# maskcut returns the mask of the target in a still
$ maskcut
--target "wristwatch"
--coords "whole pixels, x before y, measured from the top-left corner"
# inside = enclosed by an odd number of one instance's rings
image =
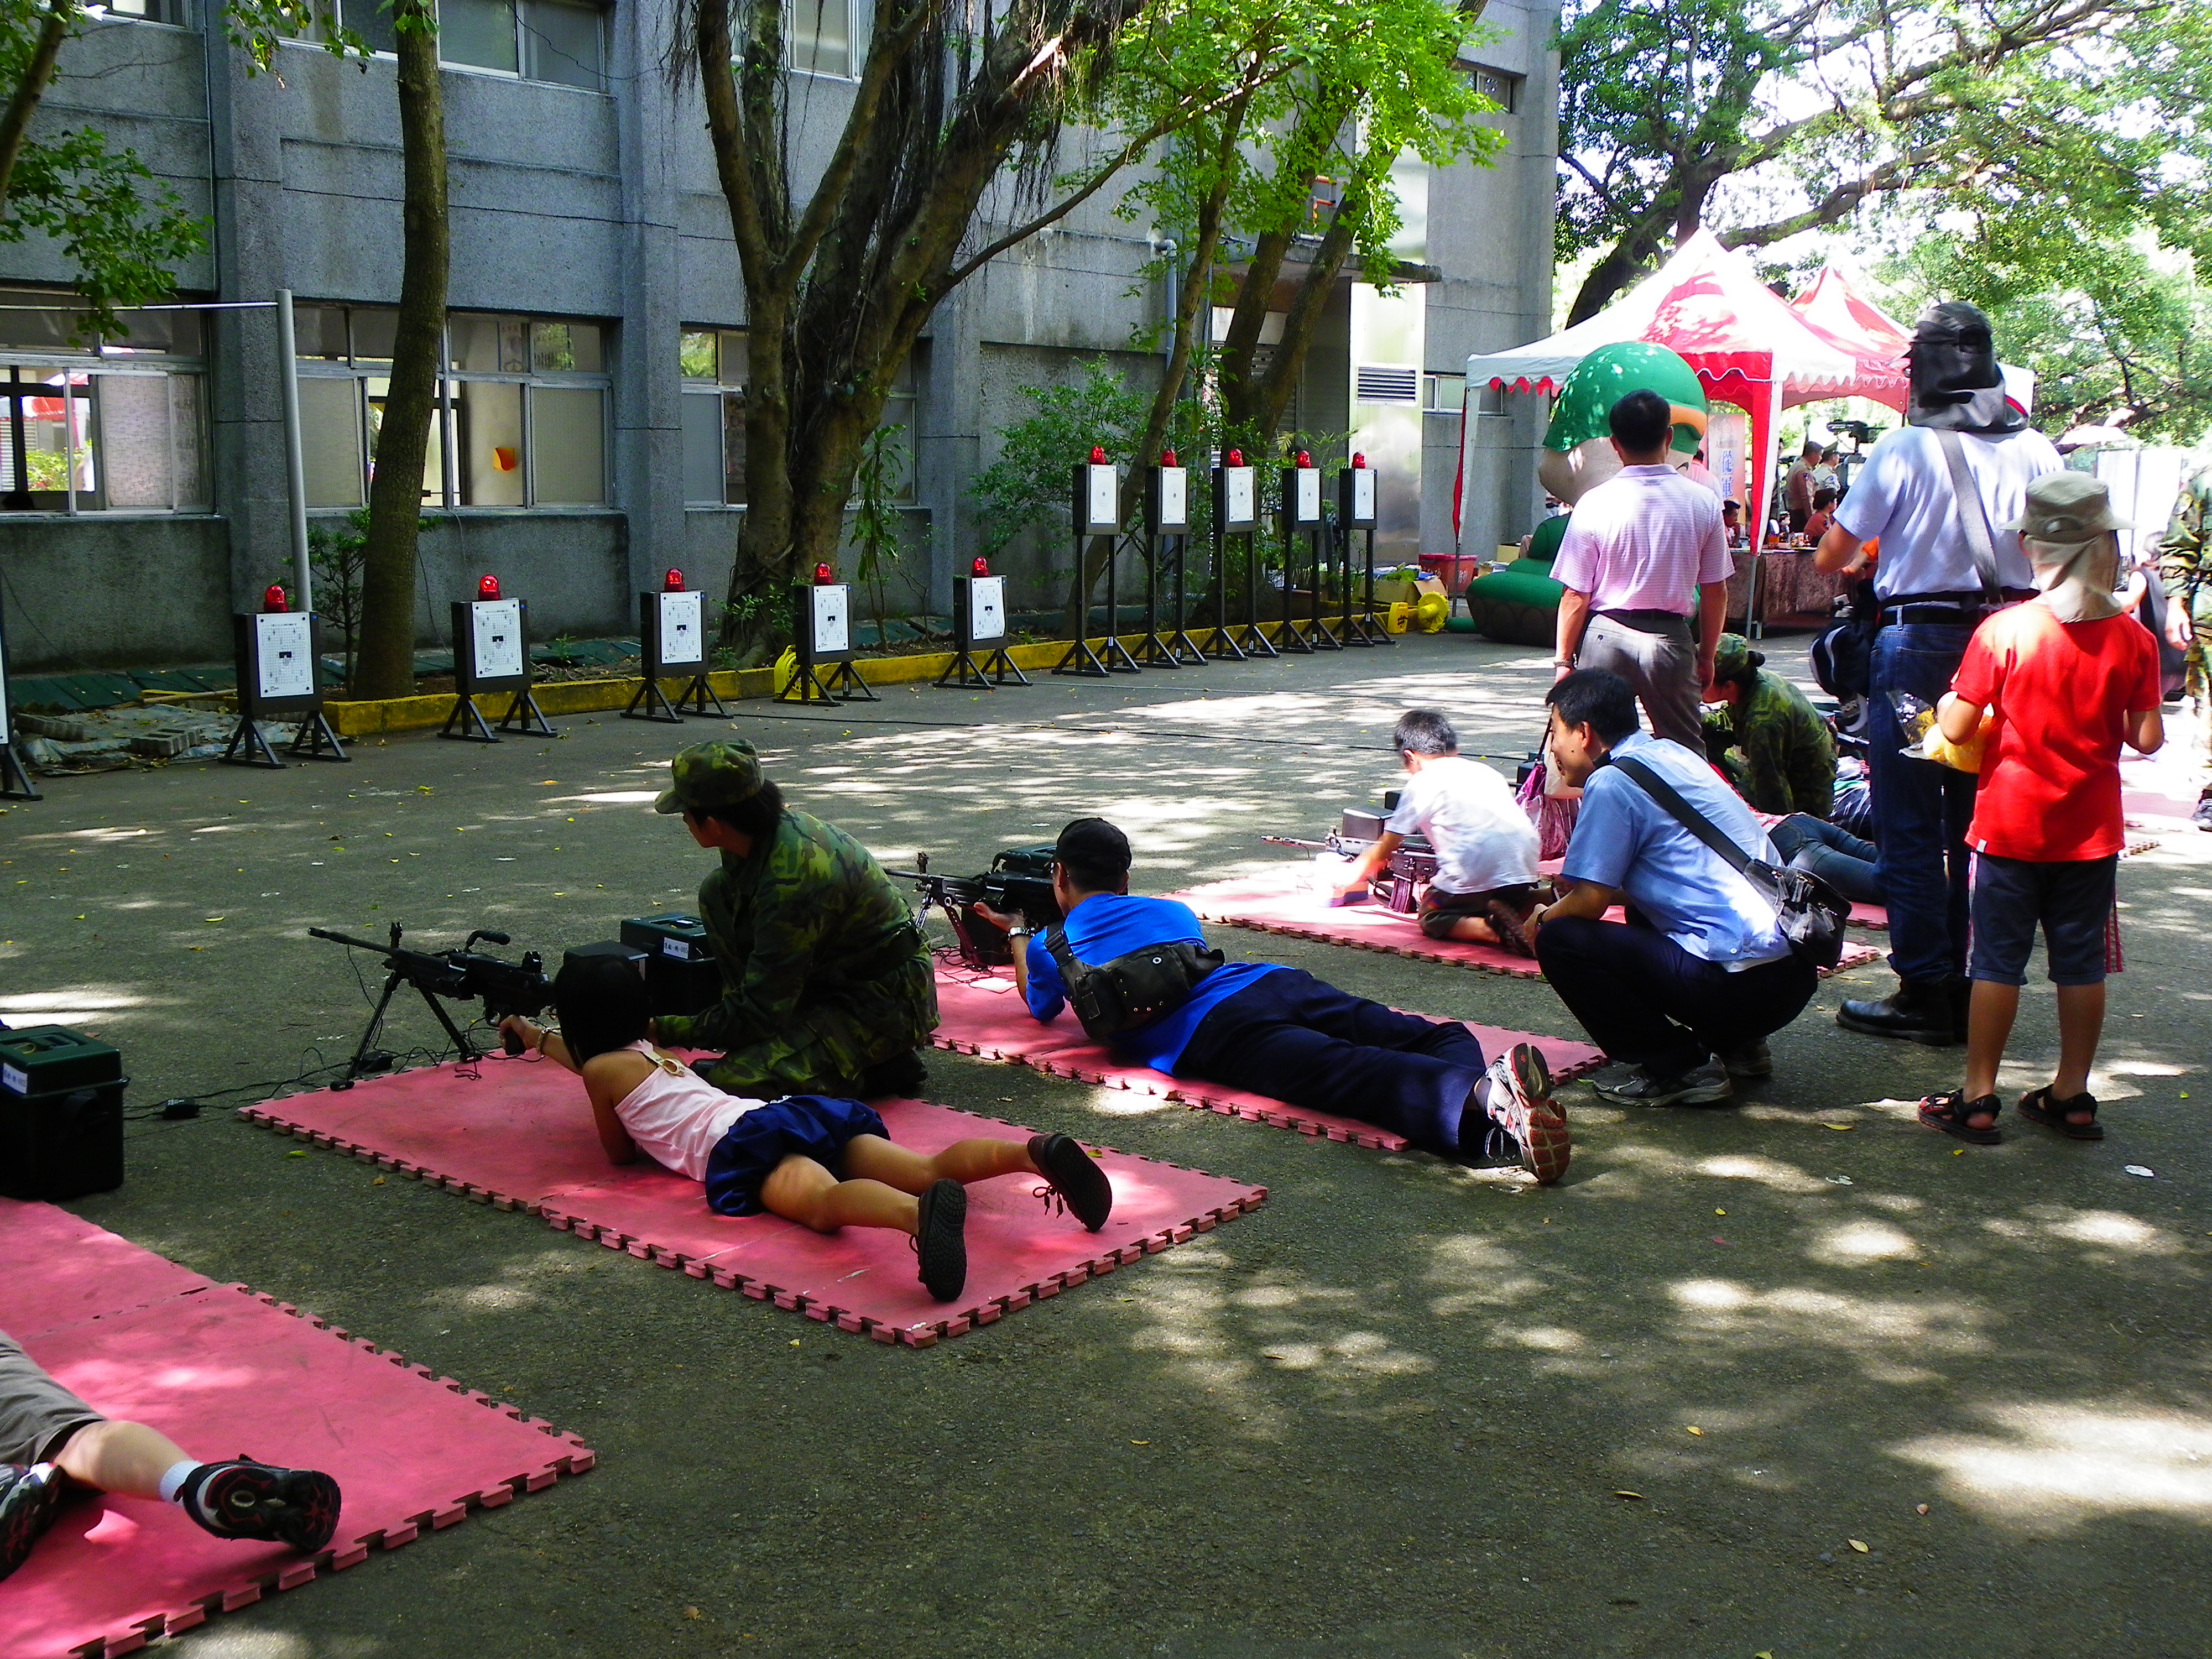
[[[1018,925],[1007,930],[1006,937],[1010,942],[1018,939],[1024,939],[1031,936],[1035,931],[1032,927]]]

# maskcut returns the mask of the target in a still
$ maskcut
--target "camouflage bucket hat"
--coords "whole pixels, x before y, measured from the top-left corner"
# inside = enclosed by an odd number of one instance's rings
[[[764,781],[753,745],[741,739],[711,741],[685,748],[674,757],[672,768],[672,787],[657,798],[653,810],[661,814],[735,806],[757,794]]]
[[[1718,641],[1715,657],[1714,677],[1717,682],[1743,676],[1759,668],[1765,659],[1762,653],[1753,648],[1747,639],[1739,635],[1723,634]]]

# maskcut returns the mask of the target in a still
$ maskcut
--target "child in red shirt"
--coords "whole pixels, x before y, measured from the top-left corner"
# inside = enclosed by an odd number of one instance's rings
[[[2081,471],[2048,473],[2030,484],[2021,519],[2012,525],[2034,568],[2038,598],[1993,614],[1978,628],[1937,716],[1945,738],[1965,744],[1989,722],[1968,844],[1972,849],[1969,977],[1972,983],[1964,1087],[1920,1102],[1922,1121],[1972,1143],[1997,1142],[1996,1071],[2014,1021],[2036,927],[2041,923],[2057,1004],[2062,1055],[2054,1081],[2021,1097],[2021,1115],[2079,1140],[2103,1138],[2087,1078],[2104,1022],[2107,921],[2114,913],[2116,863],[2124,839],[2118,761],[2122,742],[2148,755],[2163,744],[2156,645],[2113,599],[2119,550],[2113,530],[2132,527],[2112,514],[2106,485]]]

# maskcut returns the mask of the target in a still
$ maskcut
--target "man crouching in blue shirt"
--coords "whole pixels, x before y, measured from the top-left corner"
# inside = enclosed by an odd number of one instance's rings
[[[1166,986],[1148,1016],[1107,1037],[1118,1057],[1175,1076],[1206,1079],[1382,1127],[1442,1157],[1474,1164],[1518,1164],[1545,1185],[1559,1180],[1571,1161],[1571,1138],[1564,1115],[1550,1097],[1549,1068],[1532,1044],[1516,1044],[1490,1064],[1464,1024],[1426,1021],[1345,994],[1299,969],[1267,963],[1225,963],[1207,950],[1194,913],[1179,902],[1128,895],[1131,846],[1121,830],[1100,818],[1071,822],[1056,842],[1053,886],[1065,920],[1057,936],[1033,937],[1019,918],[978,908],[979,913],[1011,933],[1018,981],[1031,1016],[1048,1024],[1068,1005],[1070,990],[1055,951],[1065,951],[1078,977],[1131,963]]]
[[[1725,836],[1759,860],[1782,862],[1756,818],[1703,758],[1681,745],[1644,733],[1628,683],[1607,671],[1583,669],[1561,678],[1547,694],[1549,750],[1562,777],[1583,793],[1561,874],[1571,889],[1553,905],[1539,907],[1527,928],[1546,977],[1605,1054],[1633,1068],[1627,1082],[1593,1085],[1601,1097],[1621,1104],[1705,1106],[1731,1101],[1734,1079],[1768,1076],[1773,1067],[1765,1037],[1793,1020],[1810,1000],[1817,978],[1812,965],[1791,953],[1771,902],[1612,761],[1630,757],[1643,763]],[[1613,903],[1626,905],[1626,922],[1601,920]]]

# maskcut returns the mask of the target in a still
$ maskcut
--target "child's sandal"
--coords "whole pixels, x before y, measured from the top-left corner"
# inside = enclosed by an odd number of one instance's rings
[[[1995,1124],[2002,1107],[1994,1093],[1968,1103],[1960,1090],[1923,1098],[1918,1104],[1917,1115],[1924,1125],[1976,1145],[1998,1144],[2002,1139]],[[1977,1116],[1986,1116],[1991,1121],[1986,1127],[1976,1127],[1968,1120]]]
[[[2023,1095],[2016,1104],[2021,1116],[2056,1131],[2070,1139],[2085,1141],[2102,1140],[2105,1137],[2104,1127],[2096,1121],[2097,1100],[2086,1091],[2067,1101],[2058,1101],[2052,1097],[2051,1087],[2046,1085]],[[2082,1111],[2088,1113],[2090,1121],[2081,1124],[2069,1121],[2069,1114]]]

